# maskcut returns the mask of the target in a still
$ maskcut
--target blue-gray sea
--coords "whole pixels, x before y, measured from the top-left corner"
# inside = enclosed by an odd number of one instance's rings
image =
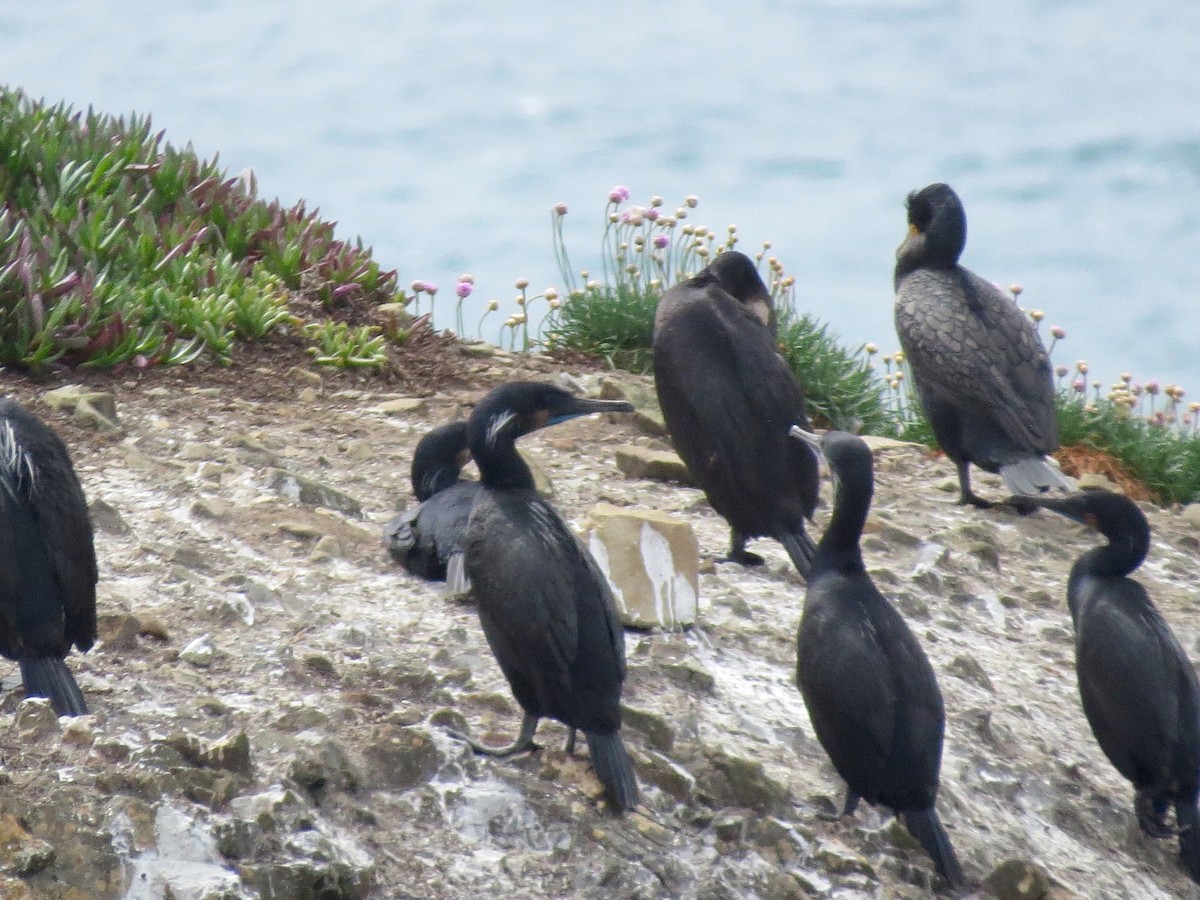
[[[797,280],[799,300],[850,342],[893,348],[891,273],[895,247],[905,232],[905,193],[935,180],[949,181],[963,197],[970,220],[964,264],[1000,284],[1023,283],[1023,302],[1068,331],[1055,362],[1087,359],[1106,382],[1126,369],[1142,380],[1176,381],[1200,395],[1200,4],[1186,0],[1014,0],[1004,3],[939,0],[703,0],[590,4],[526,0],[511,3],[359,0],[182,0],[176,3],[43,0],[0,9],[0,81],[34,95],[113,113],[150,113],[171,142],[219,156],[231,172],[253,167],[262,194],[320,207],[346,237],[361,236],[405,285],[418,277],[439,283],[440,325],[451,325],[452,287],[461,272],[475,275],[474,303],[511,301],[518,276],[539,288],[559,282],[548,230],[552,205],[567,202],[567,240],[577,265],[596,265],[605,197],[613,184],[629,185],[635,200],[701,198],[692,220],[720,231],[736,223],[747,250],[766,238]]]

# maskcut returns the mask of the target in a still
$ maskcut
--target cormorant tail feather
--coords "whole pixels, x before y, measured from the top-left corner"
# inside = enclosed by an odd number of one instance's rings
[[[23,657],[18,661],[27,695],[31,697],[45,697],[49,699],[57,715],[62,716],[86,715],[88,710],[82,694],[65,661],[57,657],[40,656],[36,657]]]
[[[1025,459],[1000,467],[1000,473],[1011,493],[1032,496],[1052,491],[1072,492],[1077,488],[1074,480],[1063,474],[1057,466],[1043,457]]]
[[[446,592],[448,596],[458,597],[471,593],[472,585],[466,570],[465,559],[465,552],[456,549],[448,558],[446,568]]]
[[[808,533],[801,528],[795,531],[782,534],[779,539],[802,577],[807,581],[816,549],[815,545]]]
[[[619,730],[607,733],[585,732],[593,765],[599,780],[605,788],[610,800],[619,812],[631,810],[637,805],[639,794],[638,786],[631,762],[624,747]]]
[[[964,876],[949,839],[934,808],[924,810],[908,810],[900,813],[903,823],[912,836],[921,844],[933,861],[939,875],[951,885],[961,885],[964,881]]]
[[[1179,833],[1180,852],[1184,865],[1193,881],[1200,884],[1200,814],[1195,800],[1176,803],[1176,816]]]

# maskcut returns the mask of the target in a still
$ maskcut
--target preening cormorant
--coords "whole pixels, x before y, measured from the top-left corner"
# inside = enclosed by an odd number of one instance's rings
[[[392,520],[385,528],[384,541],[392,557],[413,575],[429,580],[446,580],[448,564],[459,550],[459,541],[466,527],[471,508],[479,488],[478,482],[461,480],[458,474],[471,458],[467,443],[467,424],[464,419],[434,428],[419,441],[414,453],[411,470],[413,492],[419,502]]]
[[[966,242],[966,215],[960,199],[948,185],[938,183],[907,196],[908,234],[898,249],[894,277],[896,330],[924,411],[941,449],[957,465],[961,503],[986,508],[992,504],[973,493],[970,485],[969,464],[993,473],[999,472],[1012,492],[1031,495],[1051,490],[1071,491],[1074,484],[1044,458],[1058,447],[1058,428],[1051,363],[1032,322],[1002,290],[957,263]]]
[[[98,576],[92,529],[85,498],[64,443],[51,429],[13,400],[0,398],[0,654],[18,662],[27,695],[49,698],[58,715],[86,715],[87,705],[64,660],[72,646],[86,652],[97,637],[95,588]]]
[[[514,447],[517,437],[588,413],[633,410],[629,402],[583,399],[546,383],[516,382],[494,389],[477,405],[468,422],[469,447],[481,474],[481,484],[464,539],[466,570],[472,584],[485,636],[524,714],[520,735],[511,746],[493,749],[471,741],[474,750],[501,757],[535,748],[533,740],[540,719],[548,716],[569,726],[568,751],[573,750],[576,728],[584,732],[597,775],[615,809],[622,812],[636,806],[639,788],[622,741],[620,701],[625,671],[624,634],[608,584],[588,552],[551,504],[535,490],[533,475]]]
[[[864,567],[859,542],[873,493],[873,464],[869,449],[861,439],[843,432],[830,432],[822,438],[795,427],[792,434],[826,457],[835,487],[835,502],[827,529],[816,546],[799,630],[797,681],[816,734],[848,788],[842,815],[851,815],[860,799],[892,809],[931,857],[940,876],[956,886],[964,876],[935,808],[944,730],[944,707],[936,676],[922,648],[900,614],[880,593]]]
[[[764,535],[781,541],[801,575],[807,575],[814,546],[804,524],[813,515],[818,496],[818,468],[811,452],[787,436],[792,424],[809,427],[801,389],[776,344],[773,302],[753,263],[744,253],[724,250],[704,271],[666,290],[657,308],[653,344],[654,374],[658,398],[674,447],[714,508],[731,526],[729,559],[748,564],[760,563],[762,558],[745,550],[747,539]]]
[[[1142,511],[1123,494],[1088,490],[1062,498],[1018,497],[1007,502],[1025,511],[1034,506],[1051,509],[1099,531],[1109,542],[1086,552],[1075,562],[1068,580],[1068,601],[1076,637],[1076,671],[1083,709],[1097,741],[1112,764],[1135,787],[1135,812],[1141,830],[1150,837],[1167,837],[1172,833],[1164,820],[1169,807],[1174,806],[1182,859],[1192,879],[1200,883],[1200,815],[1196,806],[1200,789],[1200,688],[1192,663],[1142,585],[1128,576],[1142,564],[1150,544],[1150,527]]]

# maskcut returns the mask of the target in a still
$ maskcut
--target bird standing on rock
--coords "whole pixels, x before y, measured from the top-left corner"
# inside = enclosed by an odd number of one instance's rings
[[[835,501],[827,529],[816,546],[798,636],[797,681],[816,734],[848,788],[842,815],[852,815],[860,799],[892,809],[933,860],[939,875],[952,885],[961,885],[964,876],[935,808],[945,721],[943,699],[931,664],[903,618],[879,592],[865,568],[859,543],[873,493],[873,463],[869,448],[858,436],[833,431],[821,437],[796,427],[791,433],[826,458],[835,488]]]
[[[461,557],[460,540],[466,528],[471,508],[480,487],[478,482],[461,480],[458,474],[471,458],[467,443],[467,421],[459,420],[432,429],[417,443],[411,467],[412,488],[418,503],[393,519],[385,528],[384,541],[392,557],[412,574],[430,581],[448,580],[448,566],[454,573],[452,590],[457,593],[462,587],[457,576],[461,573]]]
[[[95,588],[98,576],[91,524],[85,498],[65,445],[51,429],[13,400],[0,398],[0,654],[18,662],[28,696],[48,697],[57,715],[83,715],[88,712],[84,698],[64,659],[72,646],[87,652],[97,637]]]
[[[773,301],[749,256],[727,249],[699,274],[666,290],[657,308],[653,342],[654,376],[658,398],[673,445],[713,507],[731,525],[729,560],[759,565],[763,558],[744,549],[748,538],[766,536],[780,540],[802,577],[807,575],[814,546],[804,527],[814,512],[818,495],[818,470],[812,454],[787,436],[792,424],[809,427],[801,387],[776,346]]]
[[[969,464],[1001,475],[1013,493],[1032,495],[1048,491],[1071,491],[1074,484],[1044,457],[1058,448],[1058,427],[1052,371],[1049,359],[1032,322],[1006,293],[957,263],[966,243],[966,215],[958,195],[947,185],[938,183],[909,194],[907,201],[908,234],[898,249],[894,278],[896,330],[925,415],[943,452],[957,465],[961,503],[986,508],[993,504],[975,495],[970,486]]]
[[[584,399],[546,383],[518,382],[497,387],[477,405],[468,422],[469,447],[481,473],[481,484],[463,542],[465,564],[487,640],[524,714],[520,735],[510,747],[494,748],[468,741],[476,752],[503,757],[535,748],[534,738],[540,718],[551,717],[569,726],[568,753],[574,750],[576,728],[584,732],[596,773],[613,807],[619,812],[632,809],[638,801],[638,785],[622,740],[620,700],[625,673],[624,634],[609,586],[590,555],[553,506],[535,490],[532,473],[515,448],[516,439],[535,430],[590,413],[633,410],[628,402]]]
[[[1063,498],[1015,497],[1006,502],[1024,512],[1039,507],[1053,510],[1100,532],[1109,543],[1085,552],[1072,567],[1068,582],[1068,602],[1076,637],[1076,671],[1083,709],[1100,747],[1115,767],[1135,788],[1135,811],[1140,828],[1149,837],[1162,838],[1172,835],[1165,819],[1168,808],[1174,806],[1182,860],[1192,879],[1200,884],[1200,814],[1196,805],[1200,794],[1200,686],[1192,663],[1142,585],[1128,576],[1142,564],[1150,546],[1150,528],[1144,513],[1123,494],[1088,490]]]

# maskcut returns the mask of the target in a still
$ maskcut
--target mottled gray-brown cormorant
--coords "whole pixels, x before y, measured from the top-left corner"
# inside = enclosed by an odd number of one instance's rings
[[[1063,498],[1017,497],[1007,501],[1025,512],[1034,506],[1048,508],[1099,531],[1109,542],[1086,552],[1073,564],[1066,591],[1076,637],[1076,671],[1083,708],[1096,739],[1112,764],[1135,787],[1135,812],[1141,830],[1150,837],[1168,837],[1172,833],[1164,820],[1169,807],[1174,806],[1182,859],[1192,879],[1200,883],[1200,813],[1196,807],[1200,789],[1200,686],[1192,663],[1142,585],[1128,576],[1142,564],[1150,544],[1150,527],[1142,511],[1125,496],[1105,491],[1084,491]]]
[[[446,580],[448,563],[454,558],[479,486],[478,482],[461,480],[458,474],[471,458],[467,443],[467,424],[464,419],[434,428],[419,441],[414,453],[411,470],[413,492],[419,502],[392,520],[385,528],[384,541],[392,557],[413,575],[429,580]]]
[[[781,541],[802,576],[807,574],[814,545],[805,530],[805,520],[812,517],[818,497],[818,468],[811,453],[787,436],[793,423],[809,427],[801,389],[776,344],[773,302],[752,261],[742,253],[726,250],[697,275],[666,290],[657,309],[654,336],[654,374],[658,398],[674,447],[714,508],[731,526],[729,559],[747,564],[761,563],[761,557],[745,550],[747,539],[765,535]]]
[[[848,788],[842,815],[851,815],[860,799],[892,809],[931,857],[940,876],[953,885],[962,884],[963,874],[935,808],[944,730],[944,707],[936,676],[922,648],[900,614],[879,592],[864,566],[859,542],[873,493],[873,465],[869,447],[859,438],[839,431],[820,437],[795,427],[792,434],[826,457],[836,491],[828,528],[816,546],[799,630],[797,681],[816,734]]]
[[[993,473],[999,472],[1012,492],[1031,495],[1051,490],[1071,491],[1074,484],[1044,458],[1058,447],[1058,429],[1051,364],[1032,322],[1001,289],[958,264],[966,239],[966,215],[960,199],[948,185],[938,183],[907,196],[908,234],[898,249],[894,276],[896,329],[924,412],[943,451],[957,465],[961,503],[986,508],[992,504],[973,493],[970,485],[969,464]]]
[[[27,695],[49,698],[58,715],[86,715],[87,705],[64,660],[72,645],[85,652],[92,646],[97,635],[95,590],[97,573],[92,527],[85,499],[65,445],[52,430],[11,399],[0,399],[0,655],[18,661]]]
[[[475,751],[503,757],[534,748],[534,736],[540,719],[548,716],[569,726],[568,750],[573,750],[576,729],[584,731],[595,770],[615,810],[633,809],[638,799],[637,781],[622,741],[620,701],[625,671],[624,635],[609,586],[590,555],[552,505],[535,490],[533,475],[514,447],[517,437],[588,413],[633,410],[628,402],[583,399],[546,383],[517,382],[494,389],[476,407],[468,422],[469,447],[481,474],[481,485],[463,542],[466,570],[473,587],[485,636],[524,714],[520,735],[510,747],[491,748],[471,741]]]

